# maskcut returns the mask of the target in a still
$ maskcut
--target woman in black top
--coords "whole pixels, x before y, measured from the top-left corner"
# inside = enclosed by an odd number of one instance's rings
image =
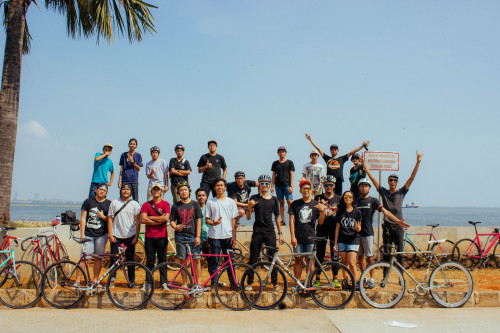
[[[352,191],[345,191],[342,196],[339,204],[336,218],[337,228],[336,226],[334,251],[339,251],[342,263],[347,266],[354,276],[356,281],[356,266],[357,252],[359,248],[359,233],[361,230],[361,225],[362,215],[360,210],[355,207],[354,195]],[[344,279],[347,279],[347,275],[344,271]]]

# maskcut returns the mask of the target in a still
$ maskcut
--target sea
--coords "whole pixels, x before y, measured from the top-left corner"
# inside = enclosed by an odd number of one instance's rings
[[[500,208],[455,207],[424,207],[420,206],[419,208],[403,208],[403,216],[408,223],[413,226],[424,226],[428,224],[440,224],[440,226],[470,226],[467,221],[482,221],[481,226],[491,226],[500,227]],[[77,212],[78,217],[81,207],[75,203],[52,203],[45,205],[20,205],[12,204],[10,213],[12,221],[27,221],[25,222],[51,221],[55,220],[56,215],[60,215],[63,212],[70,210]],[[241,225],[249,225],[253,224],[253,220],[247,221],[244,217],[241,221]],[[375,215],[375,222],[377,217]]]

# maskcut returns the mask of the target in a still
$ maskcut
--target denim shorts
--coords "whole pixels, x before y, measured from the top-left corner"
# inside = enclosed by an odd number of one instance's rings
[[[97,237],[84,236],[87,237],[85,238],[92,239],[92,241],[83,243],[83,252],[90,254],[104,254],[105,252],[106,246],[108,239],[108,234],[105,234],[105,235]]]
[[[358,244],[354,244],[338,243],[338,248],[339,252],[358,252],[359,246]]]
[[[298,242],[297,247],[294,248],[294,253],[305,253],[312,252],[314,245],[313,243],[309,244],[299,243]]]
[[[176,247],[176,258],[179,259],[185,259],[188,257],[188,253],[186,245],[181,243],[182,242],[189,242],[190,244],[188,245],[192,254],[193,254],[193,259],[201,259],[200,248],[200,246],[194,247],[195,237],[191,236],[180,235],[176,235],[175,237]]]
[[[293,200],[293,194],[291,194],[288,192],[289,186],[285,186],[287,187],[275,187],[276,191],[277,199],[280,200],[284,200],[285,197],[286,199],[287,200]]]

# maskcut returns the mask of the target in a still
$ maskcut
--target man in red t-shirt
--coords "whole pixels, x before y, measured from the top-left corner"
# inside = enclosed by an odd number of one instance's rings
[[[146,225],[145,241],[146,265],[151,271],[154,267],[157,258],[158,264],[165,262],[166,258],[166,249],[168,242],[166,224],[168,222],[170,215],[170,207],[169,203],[161,199],[163,188],[161,184],[153,184],[151,188],[151,193],[153,197],[153,200],[147,202],[142,205],[140,217],[141,223]],[[166,276],[160,276],[160,282],[165,289],[166,287]]]

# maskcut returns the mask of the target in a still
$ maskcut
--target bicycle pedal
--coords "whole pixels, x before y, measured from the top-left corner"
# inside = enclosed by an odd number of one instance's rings
[[[292,295],[296,294],[297,292],[297,288],[296,287],[292,287],[290,290]]]

